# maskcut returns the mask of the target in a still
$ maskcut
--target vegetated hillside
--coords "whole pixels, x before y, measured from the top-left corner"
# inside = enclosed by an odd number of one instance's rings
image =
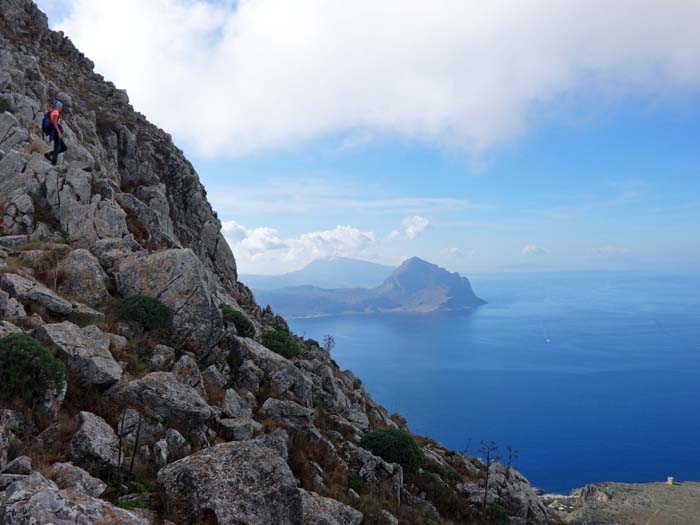
[[[237,280],[236,265],[195,171],[165,133],[150,124],[129,105],[127,95],[93,72],[93,65],[62,35],[48,30],[46,18],[30,0],[0,0],[0,423],[0,521],[3,525],[116,523],[145,525],[149,523],[284,524],[430,523],[500,523],[510,515],[519,523],[541,523],[550,517],[525,478],[508,466],[481,463],[406,432],[402,417],[388,415],[350,371],[342,371],[318,343],[291,335],[283,319],[258,307],[250,291]],[[57,98],[64,102],[67,153],[55,168],[41,155],[48,147],[38,135],[46,105]]]
[[[370,289],[359,288],[337,289],[325,289],[314,286],[299,286],[258,292],[257,296],[261,303],[268,304],[283,315],[293,317],[390,312],[468,311],[486,302],[475,295],[468,279],[416,257],[412,257],[401,264],[380,286]]]
[[[371,288],[379,285],[394,271],[393,267],[356,259],[340,257],[330,257],[313,261],[300,270],[280,275],[241,275],[240,279],[255,292],[297,286],[313,286],[323,288]]]

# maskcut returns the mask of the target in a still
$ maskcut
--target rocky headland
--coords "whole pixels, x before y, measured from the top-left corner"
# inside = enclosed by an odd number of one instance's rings
[[[261,302],[272,305],[282,314],[290,318],[358,314],[393,313],[468,312],[485,303],[482,299],[476,296],[468,279],[417,257],[413,257],[406,260],[387,277],[379,286],[372,288],[351,288],[329,289],[309,285],[285,287],[277,290],[260,290],[257,295]]]
[[[45,524],[210,524],[549,523],[553,516],[524,477],[514,468],[465,456],[427,438],[408,434],[405,421],[376,403],[351,371],[339,369],[329,352],[313,341],[292,336],[284,319],[257,304],[251,291],[238,280],[235,260],[196,173],[166,132],[152,125],[130,105],[128,95],[93,71],[93,65],[63,34],[49,30],[46,17],[31,0],[0,0],[0,361],[0,522],[4,525]],[[54,98],[64,102],[67,152],[56,168],[44,159],[48,144],[39,136],[43,113]]]

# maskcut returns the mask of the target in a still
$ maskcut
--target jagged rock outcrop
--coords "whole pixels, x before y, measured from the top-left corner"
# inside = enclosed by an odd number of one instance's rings
[[[234,321],[222,319],[225,304],[249,317],[258,335],[270,329],[288,331],[287,323],[269,308],[259,308],[251,291],[238,281],[235,261],[194,169],[166,133],[152,125],[129,105],[128,95],[93,71],[93,65],[64,35],[48,30],[46,18],[30,0],[0,0],[0,337],[21,332],[36,336],[67,368],[70,389],[47,393],[23,419],[19,412],[0,410],[0,477],[0,523],[94,524],[100,522],[128,524],[167,523],[168,516],[183,523],[355,524],[364,521],[428,519],[459,523],[462,507],[480,517],[483,471],[480,463],[425,440],[419,441],[427,457],[423,471],[410,472],[358,446],[365,432],[379,428],[405,428],[405,421],[390,417],[350,371],[343,371],[316,342],[299,339],[301,354],[288,360],[251,338],[238,337]],[[506,505],[513,523],[546,523],[550,518],[524,477],[495,465],[492,476],[500,488],[488,500]],[[155,297],[173,310],[173,333],[150,331],[117,318],[114,304],[135,293]],[[67,154],[54,167],[42,155],[49,147],[39,138],[40,121],[47,105],[57,97],[64,102]],[[44,462],[51,481],[30,469],[38,459]],[[130,512],[112,505],[118,502],[147,507]],[[431,500],[436,485],[445,493]]]
[[[295,478],[284,457],[262,439],[225,443],[199,452],[163,468],[158,475],[158,481],[164,490],[166,508],[187,522],[193,522],[197,519],[207,519],[220,525],[235,525],[241,523],[253,525],[267,525],[273,523],[281,525],[295,525],[303,523],[303,501]]]
[[[236,347],[235,351],[242,364],[238,371],[236,382],[253,394],[257,393],[262,385],[270,386],[272,396],[290,400],[308,407],[312,404],[312,382],[292,362],[251,339],[245,338],[236,338]]]

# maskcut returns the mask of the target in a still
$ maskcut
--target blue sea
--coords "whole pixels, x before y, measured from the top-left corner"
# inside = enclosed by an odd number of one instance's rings
[[[646,482],[663,480],[671,475],[680,480],[700,480],[700,276],[681,276],[602,273],[524,273],[470,276],[475,292],[489,303],[470,314],[403,314],[296,319],[289,322],[296,333],[320,340],[324,334],[332,334],[337,342],[333,355],[341,367],[353,370],[364,382],[368,391],[390,411],[404,414],[413,432],[427,435],[452,448],[476,455],[480,440],[492,440],[520,451],[517,465],[535,486],[558,493],[596,481]]]

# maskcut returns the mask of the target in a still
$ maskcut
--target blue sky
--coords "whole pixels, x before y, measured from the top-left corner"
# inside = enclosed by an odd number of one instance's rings
[[[462,272],[523,268],[563,270],[598,269],[693,271],[700,261],[700,154],[700,47],[694,36],[679,36],[688,18],[687,3],[667,3],[663,16],[678,18],[671,31],[656,25],[653,1],[631,22],[625,11],[603,10],[610,24],[638,22],[643,31],[616,32],[600,22],[600,13],[576,14],[581,29],[575,38],[560,29],[570,15],[552,2],[523,2],[521,17],[510,20],[504,11],[485,9],[477,14],[479,25],[452,23],[463,3],[444,4],[456,13],[433,12],[421,2],[401,4],[403,30],[423,42],[416,48],[401,34],[382,31],[392,19],[372,6],[361,12],[343,12],[347,3],[318,12],[311,2],[300,2],[294,13],[275,0],[209,3],[176,0],[128,1],[118,7],[102,1],[39,1],[53,26],[62,28],[96,64],[96,69],[129,91],[134,107],[171,132],[197,169],[244,273],[272,273],[295,269],[319,256],[344,255],[394,264],[413,254]],[[128,28],[125,49],[110,44],[110,25]],[[348,27],[356,17],[364,22],[362,35]],[[171,21],[155,16],[167,7]],[[161,80],[167,67],[175,82]],[[113,20],[115,8],[124,21]],[[321,30],[309,20],[322,20]],[[174,45],[173,31],[182,37]]]

